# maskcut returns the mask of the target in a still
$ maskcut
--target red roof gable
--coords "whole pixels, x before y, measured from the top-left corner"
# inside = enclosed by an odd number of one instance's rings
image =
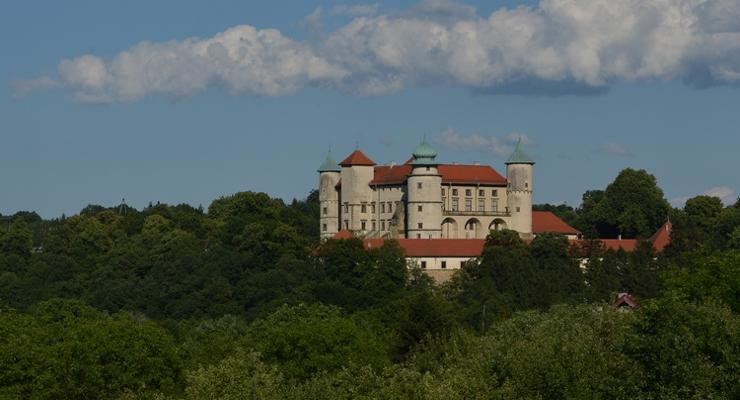
[[[667,246],[670,242],[670,236],[673,228],[672,223],[668,221],[651,237],[651,241],[653,245],[657,252],[662,252]]]
[[[442,183],[447,184],[451,183],[464,184],[463,183],[505,186],[508,181],[490,166],[468,165],[459,165],[443,164],[438,166],[439,173],[442,175]],[[380,185],[401,184],[405,182],[407,177],[411,172],[412,166],[408,164],[403,165],[385,166],[377,166],[375,169],[374,179],[369,183],[372,185]]]
[[[339,163],[340,166],[351,166],[355,165],[362,166],[373,166],[376,164],[359,150],[356,150],[349,155],[349,156]]]
[[[532,211],[532,229],[534,234],[547,233],[558,233],[568,235],[577,235],[581,233],[569,225],[553,213],[545,211]]]

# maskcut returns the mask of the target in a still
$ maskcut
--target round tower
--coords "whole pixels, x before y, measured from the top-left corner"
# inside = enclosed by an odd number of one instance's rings
[[[407,178],[407,238],[437,239],[441,237],[442,207],[441,187],[442,178],[438,171],[436,159],[437,152],[424,140],[413,152],[414,159],[411,163],[412,169]]]
[[[533,180],[533,169],[535,163],[531,157],[524,152],[520,138],[517,143],[515,150],[506,162],[508,183],[507,196],[508,209],[511,216],[511,221],[510,228],[520,233],[522,237],[532,237],[532,199],[534,183]]]
[[[320,176],[319,189],[320,215],[320,235],[321,239],[333,237],[339,230],[339,218],[340,194],[337,186],[340,181],[340,168],[329,151],[327,155],[318,170]]]

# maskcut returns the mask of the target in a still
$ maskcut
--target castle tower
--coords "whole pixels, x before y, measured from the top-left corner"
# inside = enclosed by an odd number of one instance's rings
[[[413,152],[414,159],[411,163],[412,169],[407,179],[407,238],[413,239],[415,238],[441,238],[442,207],[441,188],[442,178],[438,171],[436,159],[437,153],[425,140]]]
[[[321,239],[330,238],[339,231],[339,218],[340,194],[337,186],[340,181],[340,168],[332,156],[331,152],[328,152],[326,158],[318,170],[320,177],[319,191],[320,213],[320,235]]]
[[[359,150],[356,150],[338,164],[341,166],[341,189],[339,215],[340,230],[346,230],[363,235],[369,233],[372,229],[371,225],[374,216],[371,209],[373,200],[372,190],[370,184],[374,176],[374,167],[375,163]]]
[[[507,170],[508,187],[507,191],[508,207],[511,217],[510,229],[517,231],[523,237],[532,237],[532,199],[534,183],[533,180],[533,170],[535,162],[523,150],[520,138],[513,153],[506,162]]]

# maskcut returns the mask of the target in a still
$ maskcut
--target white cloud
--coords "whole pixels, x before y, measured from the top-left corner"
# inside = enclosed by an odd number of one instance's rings
[[[57,88],[61,86],[63,83],[48,76],[43,76],[38,78],[25,80],[16,80],[11,82],[14,92],[16,98],[23,98],[35,91]]]
[[[330,14],[334,16],[341,15],[349,16],[353,17],[368,16],[377,14],[379,8],[379,4],[357,4],[353,5],[336,5],[331,9]]]
[[[511,154],[517,141],[521,139],[523,144],[529,144],[533,141],[526,135],[521,133],[511,133],[502,139],[494,136],[485,136],[477,134],[467,135],[469,136],[462,135],[452,128],[448,128],[439,135],[434,141],[444,146],[469,150],[474,150],[482,152],[489,153],[502,157],[506,157]]]
[[[116,101],[133,101],[149,95],[190,96],[214,86],[235,95],[281,96],[309,87],[325,87],[359,95],[382,95],[411,86],[454,84],[485,93],[586,94],[603,92],[611,83],[679,80],[697,87],[740,85],[740,1],[731,0],[543,0],[535,7],[501,8],[486,16],[476,14],[474,7],[448,0],[425,0],[405,13],[378,14],[375,6],[340,6],[331,12],[358,15],[342,26],[311,41],[294,40],[273,29],[260,29],[247,25],[235,26],[210,38],[154,43],[144,41],[106,60],[92,54],[60,61],[58,82],[81,92],[78,97],[104,97]],[[19,93],[35,85],[32,80],[16,84]],[[306,21],[318,26],[321,14],[319,10]]]
[[[622,144],[614,142],[608,142],[601,145],[599,149],[600,152],[611,155],[627,157],[633,154],[627,150]]]
[[[707,196],[716,197],[720,199],[725,205],[733,204],[737,200],[737,196],[732,188],[725,186],[718,186],[709,189],[701,194]],[[677,207],[683,207],[688,199],[689,200],[692,196],[685,196],[683,197],[678,197],[670,200],[670,203]]]

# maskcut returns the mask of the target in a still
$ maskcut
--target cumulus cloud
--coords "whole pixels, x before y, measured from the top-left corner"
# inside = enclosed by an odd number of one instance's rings
[[[506,157],[511,154],[517,141],[521,140],[525,144],[529,144],[533,141],[526,135],[521,133],[512,133],[502,138],[491,136],[486,136],[477,134],[467,135],[462,135],[452,128],[448,128],[433,140],[439,145],[467,150],[473,150],[493,154],[500,157]]]
[[[701,194],[707,196],[716,197],[720,199],[725,205],[732,204],[737,200],[737,196],[734,190],[727,186],[718,186],[709,189]],[[690,196],[681,197],[675,198],[670,201],[674,206],[681,207],[692,197]]]
[[[633,155],[622,144],[615,142],[608,142],[603,144],[599,147],[599,151],[605,154],[626,157]]]
[[[698,88],[719,85],[735,87],[740,84],[740,1],[730,0],[542,0],[538,5],[499,9],[488,15],[479,15],[472,6],[449,0],[424,0],[406,12],[382,15],[374,6],[340,6],[328,14],[355,15],[346,23],[314,40],[297,40],[274,29],[260,29],[247,25],[236,26],[210,37],[157,43],[142,42],[108,59],[89,54],[60,61],[55,84],[78,90],[78,98],[95,98],[121,102],[137,100],[149,95],[189,96],[213,87],[235,95],[282,96],[309,87],[323,87],[357,95],[382,95],[413,86],[459,85],[484,94],[599,94],[618,81],[640,82],[678,80]],[[19,93],[52,87],[48,81],[31,80],[15,84]],[[318,26],[322,14],[318,11],[307,20]]]

